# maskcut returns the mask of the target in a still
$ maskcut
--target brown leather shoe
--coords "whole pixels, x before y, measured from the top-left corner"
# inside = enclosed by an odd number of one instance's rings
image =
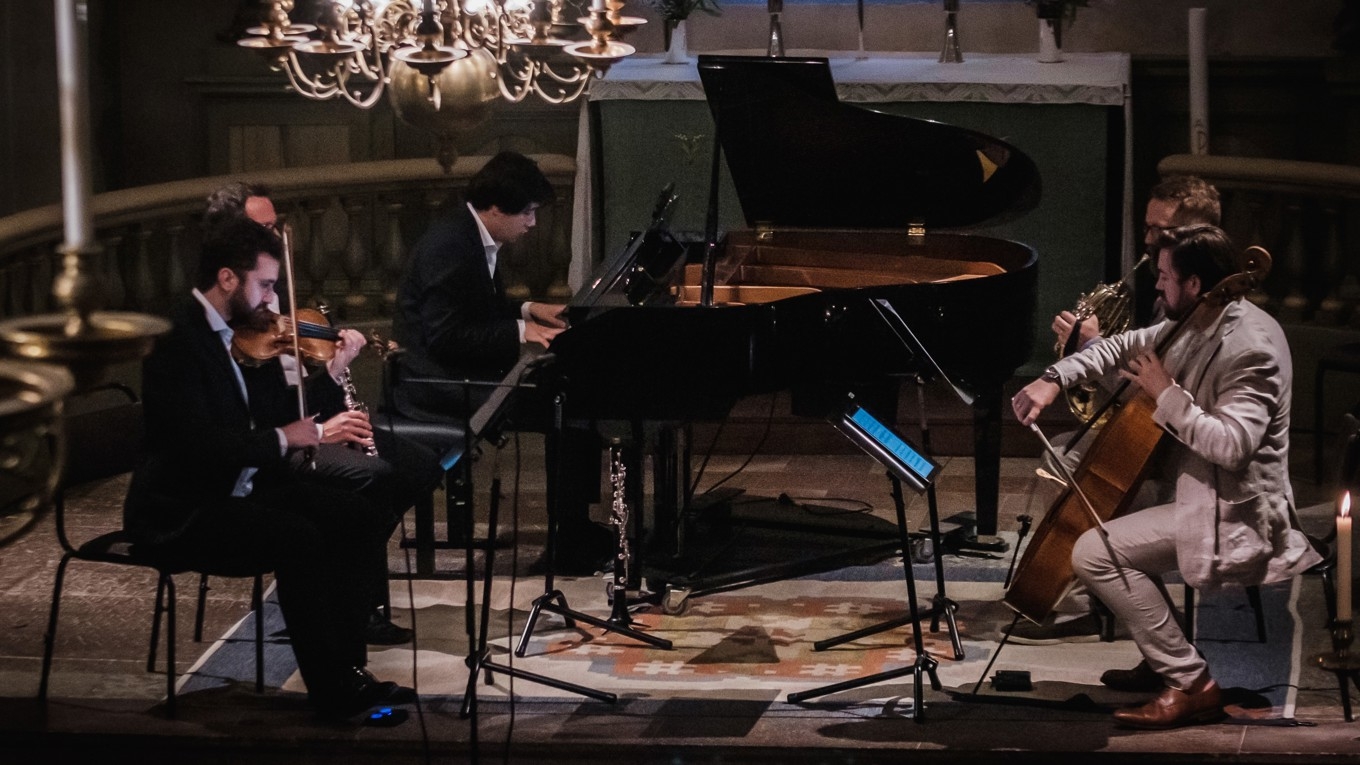
[[[1131,727],[1151,729],[1164,729],[1216,721],[1223,716],[1221,690],[1212,678],[1200,691],[1188,692],[1167,688],[1151,701],[1141,706],[1118,710],[1114,714],[1115,722]]]

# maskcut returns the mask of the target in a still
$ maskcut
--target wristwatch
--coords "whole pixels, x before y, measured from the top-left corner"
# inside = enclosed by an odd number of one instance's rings
[[[1060,376],[1053,367],[1048,367],[1043,373],[1040,378],[1043,381],[1059,385],[1061,385],[1061,378]]]

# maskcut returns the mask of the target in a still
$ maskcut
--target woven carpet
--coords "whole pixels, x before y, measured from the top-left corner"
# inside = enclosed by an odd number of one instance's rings
[[[495,661],[639,702],[678,703],[691,699],[763,702],[771,713],[787,707],[787,694],[911,665],[915,659],[910,626],[899,627],[824,651],[813,651],[813,643],[900,616],[908,599],[900,561],[891,560],[690,599],[680,614],[645,606],[632,614],[637,629],[672,640],[674,650],[653,648],[621,635],[594,628],[566,629],[558,616],[542,615],[522,660],[510,655],[533,599],[542,594],[542,579],[496,576],[489,628]],[[958,604],[957,625],[966,656],[956,661],[945,626],[924,635],[925,649],[937,659],[943,693],[925,689],[927,704],[985,701],[1056,706],[1099,712],[1138,701],[1141,697],[1108,690],[1099,683],[1100,672],[1113,667],[1131,667],[1141,658],[1131,640],[1042,646],[1006,645],[993,669],[1028,670],[1034,689],[1027,692],[999,692],[983,681],[977,697],[970,697],[1012,616],[1000,600],[1007,561],[945,556],[946,595]],[[1298,581],[1262,588],[1269,640],[1257,643],[1252,610],[1240,591],[1197,599],[1197,643],[1228,698],[1230,715],[1237,718],[1292,717],[1300,651],[1300,627],[1294,609]],[[416,686],[424,697],[461,697],[467,680],[464,582],[424,580],[392,583],[394,621],[416,625],[414,661],[411,646],[370,649],[370,667],[380,678]],[[231,629],[180,684],[184,694],[253,678],[253,614]],[[912,679],[910,675],[826,696],[804,703],[849,706],[911,705]],[[268,682],[285,690],[302,691],[273,600],[265,607]],[[557,579],[570,607],[604,618],[610,615],[602,577]],[[580,696],[521,679],[513,684],[516,700],[568,704],[568,711]],[[921,608],[928,608],[935,590],[933,567],[914,565]],[[494,685],[479,685],[479,695],[487,699],[508,694],[509,678],[497,673]]]

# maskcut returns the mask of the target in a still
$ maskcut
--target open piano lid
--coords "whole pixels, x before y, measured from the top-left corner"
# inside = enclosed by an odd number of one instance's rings
[[[932,121],[883,113],[839,102],[826,58],[779,58],[700,55],[698,67],[724,153],[748,224],[787,228],[888,229],[906,231],[911,224],[924,224],[929,230],[961,227],[1013,218],[1037,205],[1040,194],[1039,172],[1032,160],[1014,147],[984,134]]]

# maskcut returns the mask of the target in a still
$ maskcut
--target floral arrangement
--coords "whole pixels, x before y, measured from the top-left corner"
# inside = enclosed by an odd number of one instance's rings
[[[651,0],[650,5],[658,11],[663,19],[667,21],[679,21],[687,19],[691,14],[697,11],[714,16],[721,15],[721,10],[715,0]]]

